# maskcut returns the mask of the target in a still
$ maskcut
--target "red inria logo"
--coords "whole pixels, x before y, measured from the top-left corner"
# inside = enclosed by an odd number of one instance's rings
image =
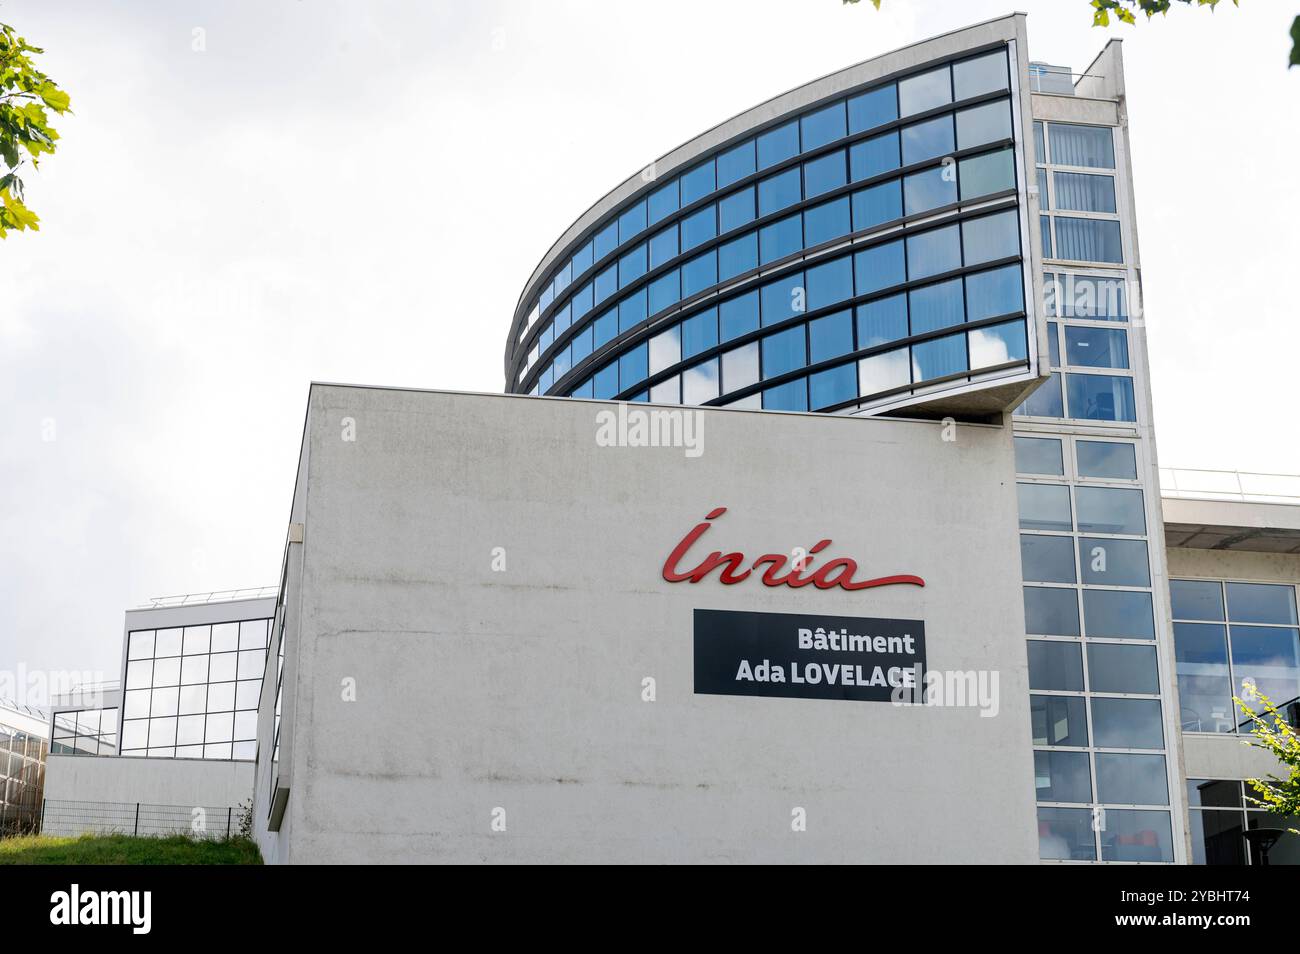
[[[669,582],[700,582],[716,569],[722,568],[717,580],[726,585],[740,583],[766,566],[761,575],[761,582],[768,587],[786,586],[797,588],[811,584],[820,589],[842,588],[850,591],[897,584],[925,585],[924,579],[914,575],[894,575],[864,580],[853,580],[859,566],[855,560],[843,557],[832,559],[814,572],[805,575],[813,562],[813,557],[831,544],[831,539],[823,539],[807,550],[807,556],[794,560],[789,571],[782,573],[788,558],[786,554],[763,554],[746,567],[747,559],[744,553],[714,551],[691,570],[679,571],[678,565],[689,549],[712,526],[709,522],[725,514],[727,507],[718,507],[707,514],[705,520],[693,528],[670,553],[663,567],[663,578]]]

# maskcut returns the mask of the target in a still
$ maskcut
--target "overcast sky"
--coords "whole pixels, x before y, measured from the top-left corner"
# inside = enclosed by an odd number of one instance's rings
[[[0,0],[0,17],[47,51],[40,63],[71,95],[75,114],[59,123],[60,149],[26,184],[43,229],[0,242],[0,670],[96,670],[116,679],[124,610],[154,596],[267,584],[277,579],[309,380],[500,392],[503,339],[522,285],[551,242],[600,195],[682,141],[773,95],[850,64],[941,32],[1011,12],[1006,2],[884,0],[882,12],[833,0],[422,2]],[[1087,0],[1016,1],[1028,13],[1032,58],[1084,69],[1112,34],[1124,38],[1159,453],[1163,465],[1300,472],[1296,422],[1296,309],[1286,286],[1300,261],[1297,233],[1300,70],[1285,70],[1292,4],[1248,3],[1211,12],[1186,8],[1135,27],[1091,28]]]

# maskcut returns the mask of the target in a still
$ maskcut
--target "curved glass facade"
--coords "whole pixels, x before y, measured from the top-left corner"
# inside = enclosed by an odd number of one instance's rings
[[[796,410],[839,410],[969,382],[975,376],[1030,368],[1034,334],[1027,327],[1024,233],[1019,200],[1015,88],[1007,50],[1003,45],[853,91],[778,118],[668,175],[651,179],[574,242],[524,297],[508,350],[509,390],[517,393]]]

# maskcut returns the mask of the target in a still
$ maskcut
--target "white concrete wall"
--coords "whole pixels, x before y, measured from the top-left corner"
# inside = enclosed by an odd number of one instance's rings
[[[306,516],[300,583],[290,571],[281,776],[293,780],[283,829],[264,831],[269,785],[257,785],[259,837],[267,861],[774,861],[1033,862],[1037,853],[1011,435],[1005,428],[958,426],[949,442],[937,423],[702,409],[704,454],[692,460],[679,448],[597,447],[595,433],[604,402],[313,386],[295,515]],[[882,703],[697,695],[693,691],[692,612],[696,607],[925,620],[930,669],[998,671],[1001,712],[983,719],[975,708],[904,708]],[[729,507],[698,550],[739,549],[753,557],[833,538],[832,553],[858,558],[864,575],[918,573],[928,584],[853,592],[663,581],[661,565],[678,540],[717,505]],[[793,809],[807,811],[807,831],[791,831]],[[646,676],[657,682],[657,702],[641,700]],[[504,548],[506,572],[492,571],[494,547]],[[344,417],[355,421],[356,441],[342,440]],[[491,830],[497,808],[505,810],[507,831]]]

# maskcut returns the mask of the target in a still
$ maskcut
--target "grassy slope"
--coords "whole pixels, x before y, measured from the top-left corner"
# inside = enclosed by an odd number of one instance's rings
[[[0,839],[0,864],[20,864],[147,865],[152,864],[261,865],[260,852],[251,840],[236,838],[225,840],[199,840],[180,836],[158,837],[137,837],[122,835],[85,835],[78,837],[29,836]]]

